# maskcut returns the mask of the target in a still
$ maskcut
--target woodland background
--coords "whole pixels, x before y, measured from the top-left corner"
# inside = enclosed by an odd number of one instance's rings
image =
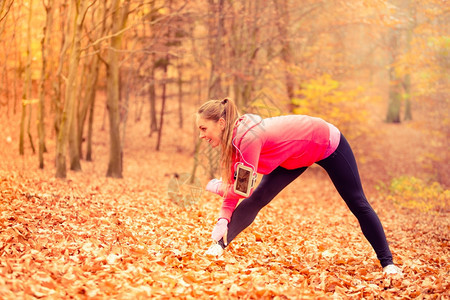
[[[210,297],[279,298],[449,298],[449,173],[448,169],[450,33],[448,0],[343,1],[235,0],[183,1],[108,0],[104,1],[0,0],[0,187],[0,297],[8,299],[27,298],[206,298]],[[217,153],[200,142],[194,125],[196,107],[206,100],[232,97],[242,112],[257,113],[267,117],[290,113],[307,114],[324,118],[339,127],[351,143],[359,164],[365,191],[383,223],[397,263],[403,268],[404,276],[384,277],[371,249],[352,216],[321,169],[313,166],[260,213],[254,224],[239,236],[218,261],[203,257],[222,200],[208,193],[196,194],[217,172]],[[195,181],[181,183],[186,174]]]

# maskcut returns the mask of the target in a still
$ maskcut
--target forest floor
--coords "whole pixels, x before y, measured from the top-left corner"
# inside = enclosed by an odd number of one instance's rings
[[[85,299],[133,299],[164,298],[195,299],[199,298],[358,299],[407,299],[411,298],[446,299],[450,298],[450,221],[448,209],[438,212],[422,212],[397,206],[380,191],[374,188],[376,182],[386,182],[385,172],[408,174],[415,163],[407,161],[421,148],[421,134],[411,126],[390,125],[380,121],[378,125],[386,134],[374,147],[386,164],[361,164],[360,170],[369,200],[381,219],[396,263],[403,269],[403,275],[384,276],[372,249],[362,234],[355,217],[349,211],[320,167],[310,168],[263,209],[253,224],[234,240],[219,259],[206,258],[203,253],[211,244],[210,235],[222,200],[206,191],[197,198],[188,198],[189,186],[183,186],[180,194],[193,202],[183,203],[168,194],[176,180],[174,173],[190,173],[193,163],[193,149],[192,120],[187,117],[184,131],[177,129],[177,122],[170,119],[176,114],[169,111],[162,141],[162,151],[155,151],[156,134],[149,138],[146,122],[129,121],[125,142],[123,179],[105,178],[108,161],[108,133],[98,124],[94,138],[94,162],[82,161],[82,172],[68,171],[67,179],[55,179],[53,134],[49,131],[44,170],[38,169],[38,156],[32,153],[27,139],[24,157],[18,154],[19,114],[0,117],[0,299],[66,298]],[[203,187],[207,181],[204,169],[200,167],[196,175]]]

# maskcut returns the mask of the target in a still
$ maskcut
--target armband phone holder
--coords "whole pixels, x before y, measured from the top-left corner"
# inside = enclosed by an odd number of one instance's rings
[[[234,191],[235,193],[244,197],[247,198],[250,194],[251,189],[254,187],[256,181],[257,175],[256,171],[255,173],[253,169],[253,168],[246,166],[241,163],[239,163],[236,170],[235,175]]]

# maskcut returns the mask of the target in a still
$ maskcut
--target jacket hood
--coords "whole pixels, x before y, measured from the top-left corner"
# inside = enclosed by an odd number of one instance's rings
[[[251,114],[244,114],[236,121],[234,137],[232,138],[237,142],[241,140],[248,132],[257,126],[262,124],[263,120],[259,115]]]

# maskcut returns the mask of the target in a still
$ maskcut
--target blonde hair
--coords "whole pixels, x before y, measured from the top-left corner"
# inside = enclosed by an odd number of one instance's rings
[[[232,144],[233,131],[235,122],[239,117],[239,113],[233,100],[226,98],[222,100],[211,100],[206,102],[198,109],[197,114],[203,118],[208,120],[212,120],[216,122],[222,117],[225,121],[225,127],[221,139],[220,164],[222,176],[225,179],[224,182],[231,183],[232,173],[232,160],[235,150]]]

